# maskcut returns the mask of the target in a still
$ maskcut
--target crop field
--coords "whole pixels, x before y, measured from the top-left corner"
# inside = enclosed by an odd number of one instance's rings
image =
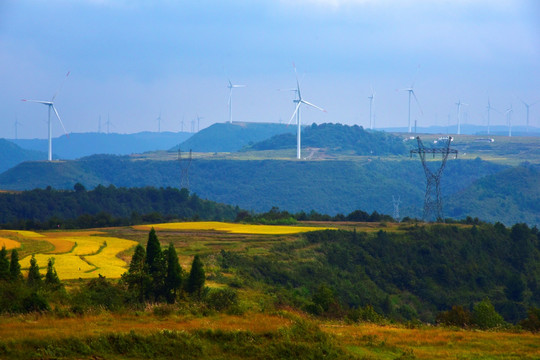
[[[5,247],[7,251],[8,250],[18,248],[21,246],[20,242],[13,240],[8,238],[0,237],[0,248]]]
[[[214,231],[231,233],[236,234],[253,234],[276,235],[294,234],[312,231],[316,231],[330,229],[336,229],[332,227],[318,227],[296,226],[262,225],[241,224],[217,222],[178,222],[176,223],[167,223],[159,224],[134,226],[135,229],[142,230],[150,230],[153,226],[156,231],[179,230],[187,230]]]

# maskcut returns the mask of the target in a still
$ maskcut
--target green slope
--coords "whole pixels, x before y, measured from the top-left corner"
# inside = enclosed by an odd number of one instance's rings
[[[0,172],[6,171],[8,169],[22,162],[32,160],[45,160],[47,156],[45,152],[36,151],[32,150],[27,150],[20,147],[12,142],[5,139],[0,139]]]

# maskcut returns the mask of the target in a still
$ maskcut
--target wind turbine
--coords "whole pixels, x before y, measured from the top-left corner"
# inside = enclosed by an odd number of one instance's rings
[[[228,104],[229,106],[229,123],[232,123],[232,96],[233,88],[241,88],[246,87],[246,85],[232,84],[232,83],[229,78],[228,83],[229,81],[228,87],[230,91]]]
[[[412,130],[411,125],[411,95],[413,96],[420,110],[421,114],[423,114],[423,112],[414,91],[414,84],[416,80],[414,80],[410,87],[405,89],[400,89],[403,91],[407,91],[408,93],[408,133],[411,133]],[[417,69],[417,73],[418,75],[418,71]]]
[[[499,113],[500,113],[499,111],[491,106],[489,97],[488,96],[487,114],[488,115],[487,122],[487,133],[489,136],[490,132],[490,111],[493,110]]]
[[[15,130],[15,140],[19,139],[18,138],[18,125],[22,125],[23,124],[18,121],[18,117],[16,116],[15,115],[15,120],[14,124]]]
[[[158,133],[162,132],[161,131],[161,110],[159,114],[159,115],[156,119],[158,122]]]
[[[510,106],[505,112],[505,113],[507,117],[507,121],[509,132],[508,136],[511,137],[512,135],[511,131],[512,131],[511,115],[513,112],[512,104],[510,104]]]
[[[460,100],[458,100],[458,102],[454,104],[457,105],[457,118],[458,122],[457,127],[457,135],[459,135],[461,134],[460,130],[461,120],[461,107],[464,106],[468,106],[468,104],[460,102],[462,101]]]
[[[521,99],[520,99],[522,103],[523,103],[526,108],[526,132],[529,132],[529,111],[530,107],[534,106],[535,105],[540,102],[540,100],[535,102],[531,104],[526,103],[526,102]]]
[[[196,121],[197,119],[197,132],[201,131],[200,130],[200,120],[205,118],[201,117],[197,114]]]
[[[30,100],[24,99],[21,101],[39,103],[48,106],[48,161],[52,161],[52,134],[51,113],[51,109],[53,110],[61,125],[67,137],[68,136],[67,132],[57,110],[54,105],[54,101],[56,97],[62,88],[70,73],[68,72],[61,85],[59,90],[54,94],[50,101]]]
[[[300,87],[296,69],[296,68],[293,62],[293,68],[294,68],[297,85],[296,92],[298,98],[292,101],[297,104],[297,105],[288,123],[289,125],[293,119],[296,114],[297,124],[297,159],[301,159],[301,124],[300,109],[301,103],[315,108],[321,111],[325,112],[327,111],[303,99],[301,95]]]
[[[373,88],[371,88],[371,94],[368,98],[370,101],[370,113],[369,117],[370,125],[370,129],[373,130],[373,125],[372,108],[373,104],[375,95]]]

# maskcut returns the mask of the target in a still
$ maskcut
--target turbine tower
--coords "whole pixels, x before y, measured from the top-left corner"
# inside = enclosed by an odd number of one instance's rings
[[[373,130],[373,126],[374,126],[373,122],[372,109],[373,104],[375,95],[375,93],[373,90],[373,88],[371,88],[371,94],[368,98],[370,102],[370,113],[369,117],[370,125],[370,129]]]
[[[18,117],[16,116],[15,115],[15,120],[14,124],[15,130],[15,140],[19,139],[18,138],[18,126],[23,124],[18,121]]]
[[[229,78],[228,83],[229,81],[228,87],[230,91],[229,94],[229,99],[228,103],[229,109],[229,123],[232,123],[232,96],[233,88],[241,88],[246,87],[246,85],[232,84],[232,83]]]
[[[460,129],[461,121],[461,107],[464,106],[468,106],[468,104],[460,102],[462,101],[460,100],[458,100],[458,102],[454,104],[457,105],[457,121],[458,119],[457,128],[457,135],[460,135],[461,133]]]
[[[159,115],[156,119],[158,123],[158,133],[162,132],[161,131],[161,110],[159,114]]]
[[[326,112],[323,108],[317,106],[303,99],[301,94],[299,82],[295,65],[293,62],[293,67],[295,72],[297,87],[296,89],[297,99],[292,101],[297,104],[295,110],[292,115],[288,123],[289,125],[295,116],[296,114],[297,126],[297,159],[301,159],[301,122],[300,109],[301,103],[315,108],[321,111]]]
[[[512,135],[512,127],[511,116],[513,112],[512,103],[510,106],[505,112],[507,118],[508,130],[509,131],[508,136],[511,137]]]
[[[491,106],[489,97],[488,96],[487,114],[487,133],[489,136],[490,132],[490,111],[493,110],[499,113],[500,113],[499,111]]]
[[[523,103],[526,108],[526,132],[529,132],[529,111],[530,107],[531,107],[537,104],[540,100],[535,102],[531,104],[526,103],[526,102],[521,99],[520,99],[522,103]]]
[[[413,82],[409,88],[401,89],[403,91],[407,91],[408,93],[408,133],[412,133],[411,120],[411,95],[413,96],[416,102],[421,113],[422,115],[423,113],[420,104],[418,100],[414,91],[414,85],[415,81],[413,81]],[[418,70],[417,73],[418,75]]]
[[[56,97],[62,88],[64,84],[70,73],[68,72],[61,85],[59,90],[54,94],[50,101],[30,100],[24,99],[21,101],[39,103],[48,106],[48,161],[52,161],[52,132],[51,113],[51,109],[53,110],[61,125],[67,137],[68,136],[67,132],[57,110],[54,105],[54,101]]]

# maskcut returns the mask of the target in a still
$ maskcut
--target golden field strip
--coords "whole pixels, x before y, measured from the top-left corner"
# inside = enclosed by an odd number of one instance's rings
[[[238,234],[269,235],[281,235],[292,234],[329,229],[336,229],[332,227],[318,227],[296,226],[262,225],[241,224],[235,223],[211,222],[178,222],[176,223],[168,223],[148,225],[143,225],[133,226],[133,229],[149,231],[153,226],[156,231],[192,230],[205,231],[214,231]]]
[[[428,327],[417,329],[409,329],[402,326],[364,323],[351,325],[329,322],[317,322],[321,330],[331,335],[348,352],[365,359],[395,359],[404,353],[412,354],[414,359],[540,359],[540,334],[491,331],[458,330],[436,327]],[[178,331],[190,331],[208,329],[227,331],[249,331],[260,334],[278,331],[292,325],[297,318],[306,318],[300,314],[281,311],[273,314],[249,313],[242,316],[219,314],[207,317],[197,317],[173,314],[166,317],[158,317],[149,312],[142,315],[105,313],[72,318],[59,318],[49,315],[25,315],[10,317],[0,317],[0,340],[5,341],[22,341],[26,339],[57,339],[61,338],[95,336],[102,334],[133,332],[143,334],[149,334],[165,330]]]

